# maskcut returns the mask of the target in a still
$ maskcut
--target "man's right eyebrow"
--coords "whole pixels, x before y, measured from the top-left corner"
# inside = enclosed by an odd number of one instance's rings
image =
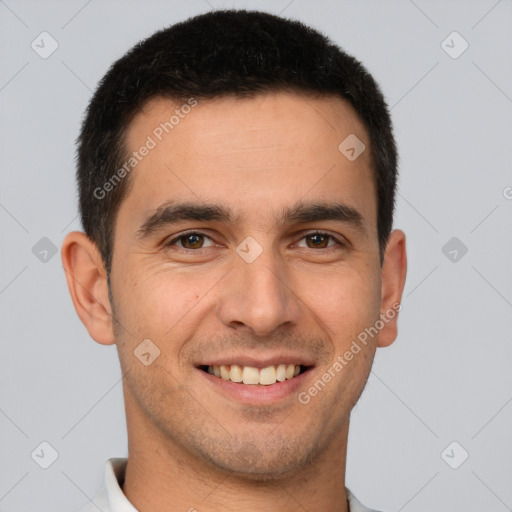
[[[204,205],[186,202],[180,203],[172,203],[166,202],[156,209],[157,210],[144,221],[137,231],[138,238],[142,239],[148,237],[155,232],[164,227],[186,221],[217,221],[227,223],[234,223],[235,221],[233,213],[230,209],[222,205],[214,204],[204,204]]]

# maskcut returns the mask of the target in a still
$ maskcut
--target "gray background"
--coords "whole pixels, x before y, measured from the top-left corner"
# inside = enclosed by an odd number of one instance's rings
[[[75,313],[66,286],[59,253],[51,254],[52,244],[59,248],[65,233],[78,228],[74,172],[74,142],[86,103],[109,65],[138,41],[160,28],[213,8],[234,7],[256,8],[299,19],[319,29],[362,61],[381,85],[391,109],[400,153],[401,176],[395,225],[407,233],[409,269],[396,343],[379,351],[367,387],[353,413],[348,453],[347,484],[363,503],[387,511],[512,511],[512,376],[511,367],[512,255],[512,121],[512,5],[510,0],[452,1],[275,1],[107,2],[93,1],[37,2],[0,0],[0,40],[1,169],[0,206],[1,241],[0,292],[2,355],[0,359],[0,511],[77,511],[93,497],[103,482],[104,460],[126,454],[126,432],[119,367],[115,347],[104,347],[91,340]],[[60,46],[49,58],[43,59],[30,46],[43,30],[49,32]],[[44,440],[58,451],[58,459],[45,471],[30,456]],[[462,50],[463,41],[452,37],[441,43],[456,30],[470,45],[457,59],[449,56]],[[460,462],[464,449],[470,456],[457,470],[449,467]],[[458,445],[443,458],[443,450],[455,440]],[[443,247],[454,236],[454,246]]]

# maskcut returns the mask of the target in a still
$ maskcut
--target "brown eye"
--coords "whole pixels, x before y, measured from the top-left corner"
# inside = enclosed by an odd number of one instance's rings
[[[301,240],[306,240],[305,247],[311,249],[326,249],[335,248],[335,246],[345,247],[345,244],[331,234],[322,232],[313,232],[305,235]]]
[[[180,248],[191,250],[195,250],[205,248],[205,240],[211,240],[209,236],[199,232],[191,232],[182,234],[174,238],[165,244],[167,248],[176,245]]]
[[[201,248],[203,241],[204,243],[203,236],[204,235],[198,234],[190,234],[180,237],[180,239],[183,240],[182,244],[184,248],[191,249],[196,249]]]
[[[308,235],[304,238],[307,240],[311,240],[312,244],[312,246],[308,245],[309,248],[326,248],[328,245],[329,239],[333,238],[329,235],[319,233],[315,233],[315,234]]]

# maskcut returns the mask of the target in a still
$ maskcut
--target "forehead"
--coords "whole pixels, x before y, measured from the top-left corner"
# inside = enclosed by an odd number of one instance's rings
[[[193,99],[181,103],[162,98],[152,99],[134,118],[127,130],[125,144],[129,156],[135,152],[139,153],[137,162],[130,174],[132,186],[120,210],[126,210],[134,221],[149,214],[165,202],[176,199],[228,204],[234,211],[243,212],[242,218],[263,220],[267,211],[273,220],[277,211],[287,204],[311,200],[342,200],[358,209],[370,221],[376,214],[376,199],[373,175],[370,164],[369,139],[363,124],[350,104],[337,97],[314,98],[292,93],[269,93],[250,98],[223,97],[212,100]],[[347,145],[353,146],[361,142],[366,148],[354,161],[343,153]]]

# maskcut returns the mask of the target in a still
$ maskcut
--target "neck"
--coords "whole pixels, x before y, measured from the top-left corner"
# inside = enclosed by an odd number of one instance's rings
[[[325,512],[348,512],[348,508],[345,487],[346,450],[348,434],[348,420],[340,433],[315,460],[298,472],[285,478],[275,478],[265,481],[246,478],[221,471],[188,453],[158,430],[141,415],[127,414],[127,421],[129,445],[129,456],[122,490],[130,502],[141,512],[170,512],[179,511],[222,512],[246,511],[289,512],[299,510],[321,510]]]

